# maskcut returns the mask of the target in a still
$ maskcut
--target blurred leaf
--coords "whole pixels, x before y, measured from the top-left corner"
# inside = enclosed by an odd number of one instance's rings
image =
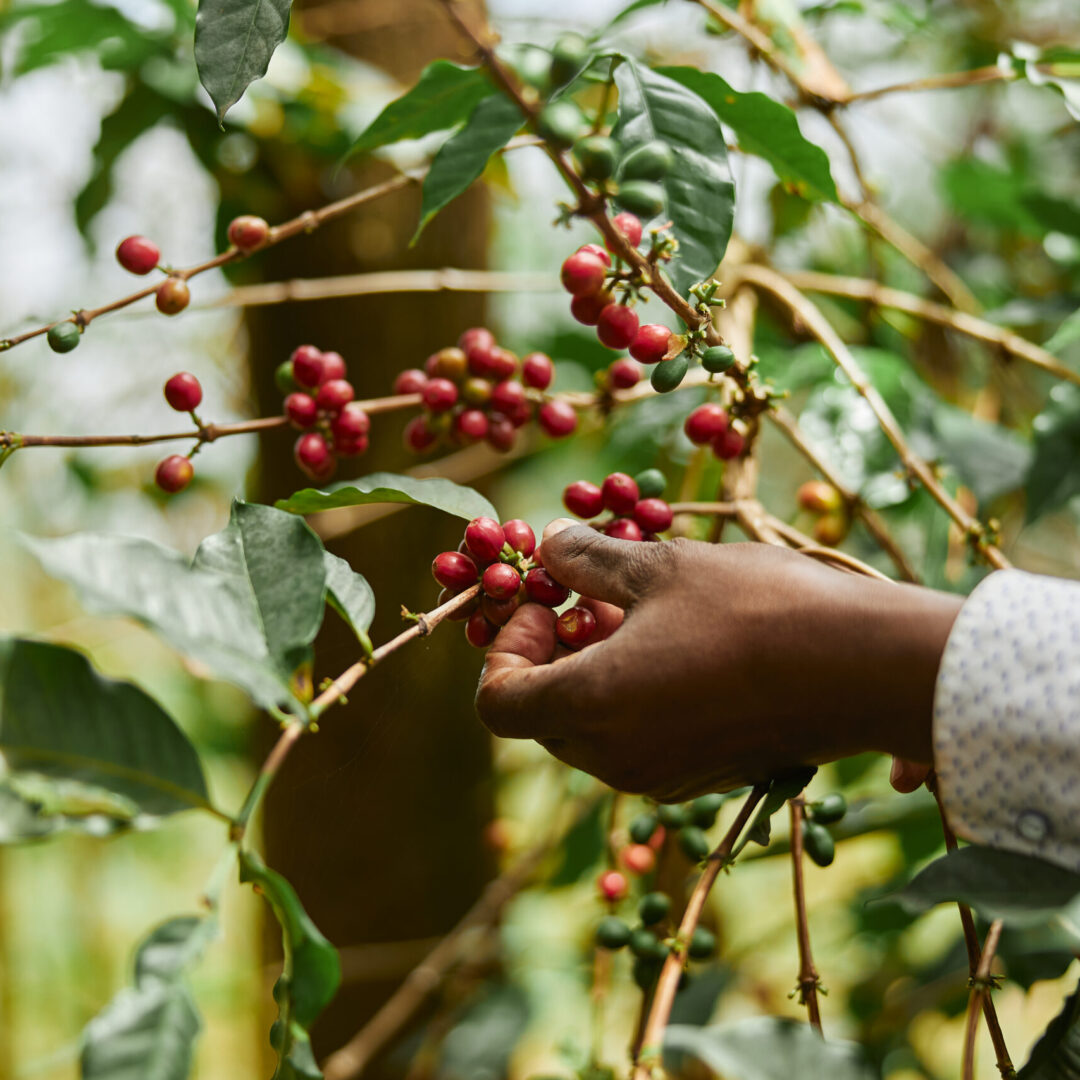
[[[139,813],[163,815],[194,808],[211,809],[199,757],[186,737],[159,705],[136,685],[101,677],[82,654],[59,645],[0,636],[0,747],[9,769],[92,785],[130,800]]]
[[[1080,212],[1072,202],[1056,198],[1040,191],[1028,191],[1021,194],[1020,199],[1022,206],[1042,227],[1044,231],[1054,231],[1080,238]]]
[[[668,2],[666,0],[634,0],[629,5],[614,15],[606,26],[597,36],[601,37],[606,35],[610,30],[639,11]]]
[[[437,60],[425,68],[416,84],[399,98],[387,105],[355,142],[349,153],[366,152],[405,139],[416,139],[437,131],[447,130],[465,122],[481,100],[492,93],[492,86],[485,71],[478,67],[463,67],[444,60]]]
[[[203,541],[191,566],[179,553],[150,541],[88,533],[52,540],[26,538],[25,542],[49,574],[74,585],[84,606],[93,613],[131,616],[157,632],[181,652],[205,664],[223,678],[242,687],[262,706],[300,705],[292,691],[293,673],[311,659],[311,644],[322,621],[325,599],[325,573],[322,542],[301,519],[266,506],[236,501],[227,528]]]
[[[347,623],[364,646],[366,651],[370,652],[371,644],[367,632],[375,613],[375,598],[373,590],[365,577],[352,569],[348,562],[329,552],[323,552],[326,576],[327,600]]]
[[[25,773],[15,776],[7,775],[0,783],[0,844],[12,844],[44,839],[58,833],[75,831],[98,837],[107,836],[131,827],[138,813],[129,800],[81,783],[57,780]]]
[[[736,972],[725,964],[716,963],[701,971],[696,971],[688,981],[688,985],[680,985],[672,1007],[670,1025],[688,1025],[700,1027],[708,1023],[714,1015],[718,1001],[736,981]]]
[[[724,1024],[701,1028],[677,1024],[668,1028],[664,1040],[665,1063],[683,1056],[695,1059],[726,1080],[789,1080],[793,1077],[827,1077],[831,1080],[870,1080],[879,1075],[864,1059],[861,1048],[852,1043],[824,1040],[810,1025],[789,1019],[770,1017],[756,1017]]]
[[[309,488],[294,493],[290,498],[276,502],[277,508],[295,514],[309,514],[342,507],[384,503],[400,503],[429,506],[468,520],[480,516],[488,516],[498,520],[498,514],[489,501],[473,489],[442,478],[417,478],[402,474],[379,472],[322,490]]]
[[[1029,1059],[1017,1074],[1018,1080],[1070,1080],[1080,1074],[1080,989],[1077,989],[1066,1001],[1061,1011],[1051,1022],[1032,1050]]]
[[[1004,964],[1008,979],[1027,990],[1036,982],[1057,979],[1063,976],[1075,958],[1077,936],[1056,922],[1048,926],[1020,927],[1008,927],[1003,930],[999,943],[997,955]]]
[[[951,852],[929,864],[902,889],[888,898],[902,904],[908,911],[921,912],[941,903],[957,901],[967,904],[988,920],[1001,919],[1009,925],[1031,925],[1047,921],[1067,907],[1080,891],[1080,875],[1036,857],[980,846],[972,845]]]
[[[943,457],[956,471],[961,481],[972,490],[981,504],[1001,494],[1021,488],[1034,457],[1034,451],[1020,436],[999,425],[980,420],[965,411],[940,402],[933,415],[933,434]]]
[[[233,104],[240,100],[250,83],[265,75],[273,53],[287,36],[292,0],[199,0],[195,29],[195,58],[200,80],[214,104],[220,123]]]
[[[423,182],[420,221],[410,243],[415,244],[429,221],[445,206],[469,187],[483,172],[489,158],[509,141],[523,124],[523,117],[516,103],[503,93],[495,92],[479,102],[463,127],[448,139],[437,153]]]
[[[1019,42],[1013,45],[1012,55],[1004,54],[998,63],[1010,63],[1015,71],[1034,85],[1054,87],[1063,97],[1066,108],[1073,119],[1080,120],[1080,52],[1068,46],[1055,46],[1042,50],[1027,43]]]
[[[762,846],[767,846],[771,838],[771,817],[784,806],[788,799],[796,797],[806,786],[817,772],[816,766],[809,766],[798,770],[787,776],[773,780],[768,791],[763,798],[743,839],[734,849],[733,856],[738,854],[747,843],[755,843]]]
[[[174,917],[156,927],[139,946],[135,960],[135,980],[138,985],[169,982],[180,978],[188,967],[197,961],[218,933],[217,918],[203,914]]]
[[[1064,319],[1052,336],[1046,342],[1043,347],[1049,352],[1059,355],[1068,346],[1080,340],[1080,310],[1077,310]]]
[[[696,93],[714,109],[719,119],[735,131],[741,150],[765,158],[788,189],[808,200],[838,202],[838,194],[831,174],[828,157],[824,150],[804,137],[792,110],[762,92],[740,93],[718,75],[691,67],[661,67],[656,70]]]
[[[553,889],[578,882],[595,868],[605,851],[605,820],[610,811],[610,804],[605,800],[598,803],[574,825],[559,846],[561,862],[548,880]]]
[[[1039,221],[1024,204],[1023,198],[1025,187],[1023,178],[974,157],[964,157],[952,161],[942,169],[940,176],[948,201],[959,214],[971,221],[1013,230],[1029,236],[1042,236],[1045,230]]]
[[[474,1080],[478,1077],[502,1077],[507,1075],[507,1064],[528,1025],[530,1014],[528,999],[524,991],[513,985],[497,985],[469,1006],[463,1017],[455,1024],[444,1039],[438,1065],[439,1080]]]
[[[625,58],[614,71],[619,94],[618,118],[612,133],[624,153],[636,146],[656,139],[666,142],[674,153],[675,165],[663,179],[667,217],[672,221],[672,229],[680,248],[667,270],[676,289],[686,297],[692,284],[710,279],[721,261],[730,237],[734,213],[735,195],[723,133],[714,112],[698,95],[670,78]]]
[[[1049,404],[1035,419],[1033,425],[1034,456],[1026,478],[1027,506],[1027,520],[1033,521],[1042,515],[1058,508],[1080,492],[1080,387],[1059,385],[1052,390]]]

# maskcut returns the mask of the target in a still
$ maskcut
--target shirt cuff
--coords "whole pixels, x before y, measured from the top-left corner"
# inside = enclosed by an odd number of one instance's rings
[[[990,573],[965,602],[949,636],[936,683],[933,729],[934,753],[939,792],[950,824],[957,833],[980,844],[1045,858],[1076,871],[1080,866],[1080,583],[1009,570]]]

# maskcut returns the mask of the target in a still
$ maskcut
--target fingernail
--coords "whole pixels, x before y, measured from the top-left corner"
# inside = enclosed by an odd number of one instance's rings
[[[552,521],[544,528],[541,542],[550,538],[556,535],[567,528],[580,524],[580,522],[567,518],[557,518]]]

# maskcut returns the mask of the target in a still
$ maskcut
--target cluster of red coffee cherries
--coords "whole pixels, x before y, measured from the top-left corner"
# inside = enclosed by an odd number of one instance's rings
[[[813,533],[815,540],[826,546],[837,546],[847,537],[851,524],[849,509],[839,491],[832,485],[822,481],[808,481],[798,489],[797,498],[800,507],[814,516]]]
[[[169,405],[177,411],[189,413],[198,428],[202,424],[195,411],[202,402],[203,394],[201,385],[196,376],[187,372],[180,372],[168,379],[164,386],[164,395]],[[155,482],[160,489],[171,495],[186,489],[193,479],[194,469],[190,456],[173,454],[160,461],[155,472]]]
[[[684,423],[684,432],[693,444],[700,446],[710,445],[717,459],[730,460],[741,456],[745,449],[746,443],[745,437],[732,423],[727,410],[717,403],[706,403],[691,411]]]
[[[499,451],[509,451],[514,445],[517,430],[535,416],[544,432],[554,439],[570,435],[577,428],[577,415],[568,403],[557,399],[537,400],[551,386],[555,373],[553,361],[545,353],[533,352],[521,358],[499,345],[489,329],[473,327],[463,332],[456,346],[446,347],[428,357],[424,369],[407,369],[398,375],[393,386],[396,394],[420,394],[423,412],[409,421],[403,434],[406,447],[416,452],[426,452],[443,440],[459,446],[484,441]]]
[[[673,518],[671,506],[660,497],[665,487],[665,478],[659,470],[649,468],[635,478],[620,472],[609,474],[600,486],[587,481],[578,481],[566,486],[563,495],[564,506],[572,513],[584,519],[592,519],[609,510],[612,516],[604,522],[594,524],[607,535],[618,539],[636,541],[654,541],[658,539],[657,534],[670,528]]]
[[[480,517],[470,521],[458,550],[440,553],[432,562],[432,575],[443,588],[438,601],[440,605],[462,592],[479,585],[475,595],[467,604],[448,617],[455,621],[464,621],[467,640],[476,647],[486,648],[522,603],[532,601],[554,609],[569,600],[570,590],[556,581],[540,563],[534,532],[526,522],[516,519],[500,523],[489,517]],[[594,614],[585,607],[573,607],[559,615],[556,627],[559,640],[566,648],[577,649],[588,643],[596,627]]]
[[[279,388],[287,392],[284,402],[284,412],[292,426],[302,432],[294,446],[294,457],[300,469],[314,481],[323,483],[334,473],[338,458],[358,456],[367,450],[369,443],[370,417],[355,399],[354,387],[346,378],[346,364],[341,355],[333,351],[323,351],[312,345],[300,345],[278,369],[276,377]]]

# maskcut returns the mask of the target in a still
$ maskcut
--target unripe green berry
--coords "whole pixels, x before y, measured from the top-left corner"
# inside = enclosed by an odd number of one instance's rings
[[[634,180],[656,181],[662,179],[673,167],[675,163],[674,153],[668,144],[660,140],[652,140],[635,148],[628,153],[623,160],[620,172],[622,177],[627,181]]]
[[[648,992],[658,978],[662,966],[656,959],[640,958],[635,961],[632,971],[633,978],[638,987],[644,991]]]
[[[713,955],[716,949],[716,937],[711,931],[699,926],[694,931],[687,948],[687,955],[693,959],[705,959]]]
[[[274,377],[276,387],[284,396],[295,392],[300,389],[293,376],[293,368],[291,360],[286,360],[277,366]]]
[[[667,393],[676,389],[682,382],[688,370],[689,361],[685,352],[671,359],[660,362],[653,367],[650,379],[651,384],[658,393]]]
[[[584,135],[588,128],[586,119],[576,104],[568,100],[558,100],[545,106],[537,120],[537,131],[545,140],[558,147],[568,147]]]
[[[591,135],[579,140],[574,146],[573,152],[583,179],[597,181],[606,180],[614,174],[617,163],[618,149],[614,140],[607,136],[599,135]]]
[[[807,854],[818,866],[825,867],[833,862],[835,855],[835,842],[832,836],[824,826],[810,821],[803,821],[803,838],[804,848]]]
[[[646,220],[658,215],[664,210],[664,189],[657,183],[646,180],[628,180],[620,184],[615,199],[620,208],[629,211]]]
[[[551,90],[550,57],[546,50],[536,46],[522,45],[508,50],[508,62],[523,83],[531,87],[542,97],[546,97]]]
[[[835,792],[826,795],[821,799],[809,804],[807,810],[812,820],[823,825],[833,824],[840,821],[845,816],[847,809],[846,799],[841,793]]]
[[[685,824],[687,819],[686,812],[683,806],[678,804],[662,804],[657,807],[657,815],[660,823],[669,829],[679,829]]]
[[[654,932],[644,927],[638,927],[631,932],[629,938],[629,946],[632,953],[640,958],[658,960],[663,959],[669,950]]]
[[[634,477],[639,489],[640,498],[656,498],[662,495],[666,487],[666,477],[659,469],[651,468],[642,471]]]
[[[629,824],[629,835],[635,844],[647,844],[658,826],[658,818],[656,814],[646,812],[638,815]]]
[[[671,905],[670,897],[661,892],[651,892],[642,897],[637,910],[644,926],[652,926],[662,921],[668,915]]]
[[[712,793],[697,797],[691,804],[691,819],[693,824],[703,829],[708,829],[715,823],[716,817],[724,801],[723,795]]]
[[[717,345],[706,349],[702,356],[702,365],[706,371],[715,374],[722,373],[730,368],[735,362],[735,355],[730,348],[724,345]]]
[[[621,919],[610,914],[598,924],[595,934],[596,944],[603,948],[614,950],[622,948],[630,941],[631,935],[630,927]]]
[[[707,857],[711,849],[709,842],[703,830],[696,826],[690,825],[680,829],[677,837],[679,845],[688,858],[695,862],[699,862]]]
[[[78,346],[81,336],[81,332],[78,326],[72,322],[60,322],[51,327],[47,333],[47,340],[50,347],[55,353],[68,353]]]
[[[572,32],[561,34],[554,44],[551,52],[550,75],[552,83],[557,86],[564,84],[580,71],[589,59],[590,49],[587,40],[579,34]]]

